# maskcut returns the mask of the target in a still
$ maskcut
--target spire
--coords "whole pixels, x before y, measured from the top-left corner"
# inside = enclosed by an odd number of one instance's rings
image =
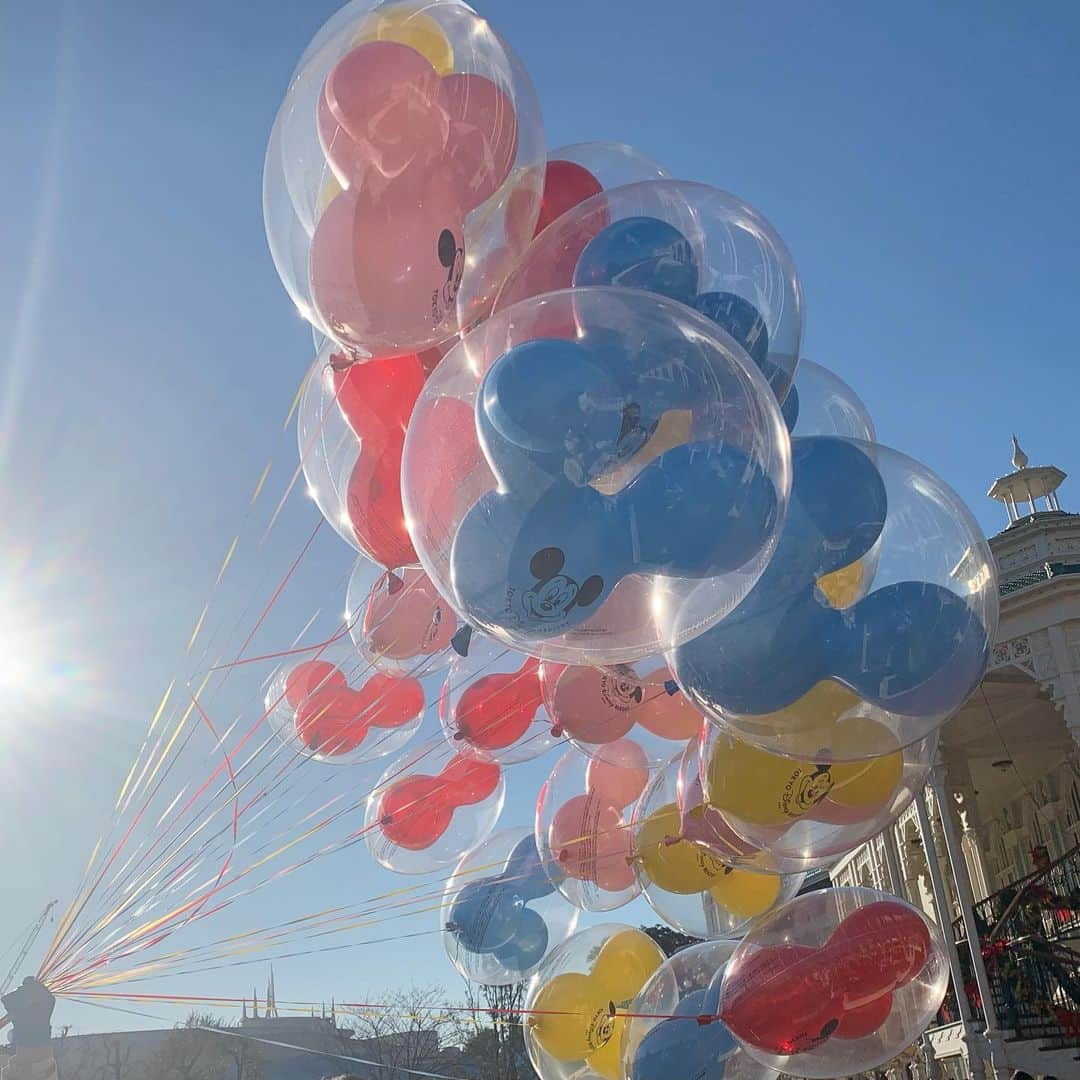
[[[275,992],[273,968],[271,964],[267,987],[265,1013],[265,1018],[278,1018],[278,1013],[276,1003],[276,994]]]
[[[259,1017],[258,1004],[257,989],[253,989],[253,1018],[257,1020]]]
[[[243,1000],[242,1015],[243,1020],[248,1020],[247,1003],[246,996]]]
[[[1011,460],[1014,470],[1018,471],[1026,468],[1029,463],[1028,455],[1023,451],[1018,442],[1016,435],[1012,434],[1012,445],[1013,451]]]
[[[331,1013],[331,1023],[336,1029],[336,999],[332,998]]]

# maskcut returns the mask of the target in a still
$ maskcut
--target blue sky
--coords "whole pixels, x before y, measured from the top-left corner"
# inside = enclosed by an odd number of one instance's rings
[[[30,688],[7,690],[0,720],[0,851],[0,950],[52,895],[68,895],[166,683],[183,670],[183,648],[267,458],[287,477],[295,441],[280,425],[311,355],[311,339],[278,283],[264,240],[259,186],[265,141],[292,65],[333,5],[322,1],[168,5],[87,0],[13,5],[0,49],[6,120],[1,179],[0,333],[5,337],[0,383],[0,648],[34,648],[42,658]],[[632,142],[676,174],[736,191],[772,219],[794,255],[806,294],[805,352],[854,384],[873,414],[881,440],[919,458],[948,478],[992,533],[1005,517],[984,491],[1006,469],[1014,430],[1033,460],[1075,470],[1077,252],[1080,9],[1070,3],[757,4],[686,0],[673,4],[491,0],[482,10],[518,49],[541,94],[549,146],[597,138]],[[347,997],[411,978],[454,983],[436,940],[422,940],[279,964],[279,983],[290,998]],[[394,886],[356,850],[264,893],[229,925],[253,925],[340,898]],[[286,612],[297,627],[315,607],[335,608],[349,552],[330,536]],[[300,507],[266,547],[239,550],[236,595],[246,599],[311,527],[311,507]],[[238,995],[255,980],[252,968],[177,982],[189,991]],[[505,824],[525,821],[542,769],[514,771]],[[88,1030],[127,1021],[69,1006],[62,1019]],[[1072,480],[1060,493],[1065,509],[1080,509]]]

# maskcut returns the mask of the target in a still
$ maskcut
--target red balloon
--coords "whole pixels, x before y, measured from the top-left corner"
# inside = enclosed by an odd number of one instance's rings
[[[353,363],[343,368],[334,367],[334,386],[339,407],[360,442],[360,452],[349,479],[346,496],[349,519],[358,543],[374,561],[391,568],[417,563],[418,559],[407,532],[401,498],[400,469],[406,428],[426,376],[418,356],[410,355]]]
[[[747,957],[726,980],[721,1003],[721,1020],[742,1040],[768,1053],[785,1056],[810,1050],[826,1041],[837,1029],[844,1010],[820,963],[822,950],[795,944],[784,944],[763,948]]]
[[[539,660],[528,656],[517,672],[489,674],[476,679],[462,694],[455,707],[453,718],[457,736],[478,749],[495,750],[511,746],[523,737],[543,703],[539,673]]]
[[[859,1008],[845,1011],[833,1035],[834,1038],[851,1040],[865,1037],[874,1033],[886,1022],[891,1012],[893,1001],[892,994],[886,994]]]
[[[540,212],[533,236],[539,233],[558,217],[591,196],[600,193],[603,189],[596,177],[585,168],[573,162],[561,160],[548,161],[546,168]]]
[[[321,687],[336,688],[347,687],[347,680],[343,673],[332,663],[321,660],[303,661],[290,670],[285,678],[284,695],[286,701],[294,710],[310,695]]]
[[[930,956],[931,940],[929,930],[921,917],[905,905],[891,901],[879,901],[858,909],[841,922],[822,951],[829,964],[834,982],[848,1008],[857,1008],[909,983],[923,968]]]
[[[432,846],[446,831],[457,808],[481,802],[494,793],[498,786],[501,772],[497,764],[459,753],[451,759],[438,776],[419,774],[407,776],[392,783],[382,794],[379,801],[379,825],[385,837],[393,843],[409,850],[423,850]]]
[[[414,406],[426,379],[424,357],[413,354],[369,360],[351,361],[342,354],[335,354],[330,361],[337,404],[350,427],[360,440],[369,439],[380,443],[398,433],[402,439]]]
[[[424,708],[423,690],[418,680],[377,673],[369,678],[359,690],[354,690],[346,684],[325,683],[301,701],[295,712],[295,728],[302,742],[311,749],[326,756],[339,756],[360,747],[371,727],[392,728],[403,726],[418,717]]]

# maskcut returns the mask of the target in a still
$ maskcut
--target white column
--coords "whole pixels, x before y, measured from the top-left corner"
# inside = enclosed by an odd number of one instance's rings
[[[993,1073],[1000,1080],[1007,1080],[1012,1074],[1006,1063],[1006,1055],[1002,1033],[999,1028],[989,979],[981,951],[981,941],[973,910],[974,904],[968,870],[955,825],[950,812],[949,797],[946,791],[946,770],[939,757],[930,774],[930,785],[936,801],[948,858],[964,925],[976,981],[986,1021],[985,1037],[989,1045],[989,1058]]]
[[[915,800],[916,809],[926,862],[931,882],[938,919],[945,941],[953,987],[959,1010],[973,1076],[978,1076],[980,1063],[989,1058],[990,1047],[983,1034],[975,1027],[965,989],[965,983],[951,921],[951,910],[939,862],[934,838],[926,807],[926,788],[918,793]]]
[[[895,832],[895,827],[891,824],[883,831],[882,836],[886,863],[893,894],[906,899],[903,878],[900,871]]]

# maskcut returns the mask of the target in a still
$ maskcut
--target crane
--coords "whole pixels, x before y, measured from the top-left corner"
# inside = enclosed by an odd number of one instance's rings
[[[5,993],[13,981],[42,930],[52,911],[58,904],[59,900],[52,900],[46,906],[30,930],[10,969],[7,973],[0,987],[0,993]]]

